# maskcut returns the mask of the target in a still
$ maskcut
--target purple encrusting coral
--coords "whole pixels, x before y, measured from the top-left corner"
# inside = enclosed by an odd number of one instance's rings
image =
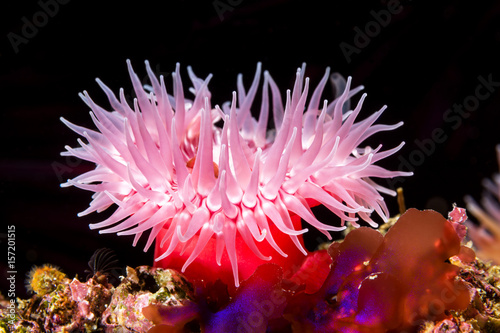
[[[134,236],[134,246],[145,231],[150,231],[145,250],[156,240],[156,260],[162,260],[158,266],[179,269],[191,277],[203,275],[208,278],[232,275],[236,286],[274,253],[278,255],[273,261],[282,266],[292,265],[281,259],[297,249],[306,255],[300,236],[307,231],[291,220],[290,212],[297,215],[329,237],[329,231],[343,230],[345,220],[356,226],[359,217],[373,226],[377,225],[369,216],[374,211],[386,221],[388,212],[381,193],[395,195],[393,191],[376,184],[371,178],[385,178],[411,175],[407,172],[386,170],[374,163],[397,152],[403,144],[383,152],[380,148],[360,147],[363,141],[377,132],[392,130],[403,124],[388,125],[374,124],[386,107],[357,122],[366,94],[362,96],[354,109],[349,111],[349,99],[363,88],[351,88],[351,77],[347,80],[344,92],[331,103],[321,103],[323,91],[329,77],[329,68],[309,98],[309,79],[304,79],[305,65],[298,69],[293,90],[287,90],[284,104],[278,87],[268,73],[264,73],[259,119],[252,118],[252,105],[259,86],[261,67],[259,62],[251,87],[245,91],[240,74],[231,103],[212,107],[208,85],[211,75],[202,81],[188,68],[194,100],[185,99],[179,64],[173,76],[173,96],[168,95],[162,78],[156,79],[147,61],[146,66],[152,85],[149,93],[145,91],[128,60],[128,66],[136,97],[131,108],[121,89],[119,99],[101,81],[97,80],[109,99],[113,111],[108,111],[94,103],[86,92],[80,95],[92,110],[91,116],[98,130],[83,128],[62,119],[65,124],[88,141],[78,140],[80,148],[67,147],[64,155],[73,156],[96,163],[95,169],[70,180],[61,186],[74,186],[95,192],[90,207],[78,215],[102,211],[113,205],[118,207],[108,219],[89,226],[102,232]],[[341,218],[341,226],[325,224],[317,220],[310,210],[310,205],[322,204]],[[211,242],[215,253],[214,258],[198,258]],[[271,103],[275,128],[268,131]],[[189,270],[188,266],[197,259],[199,268]],[[223,119],[222,129],[214,124]],[[215,262],[223,267],[211,269]],[[246,262],[244,267],[237,267],[242,260]],[[294,261],[297,255],[291,255],[289,261]]]

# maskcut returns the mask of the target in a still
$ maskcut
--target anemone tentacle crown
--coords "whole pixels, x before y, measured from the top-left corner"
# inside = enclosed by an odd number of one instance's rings
[[[251,87],[246,91],[240,74],[231,102],[213,108],[208,85],[212,75],[200,80],[188,66],[194,99],[186,99],[178,63],[173,76],[173,95],[168,94],[163,77],[157,78],[146,61],[146,68],[152,86],[143,87],[131,64],[127,61],[136,97],[130,106],[122,88],[118,97],[97,78],[98,83],[108,97],[112,111],[108,111],[94,103],[86,91],[79,95],[91,109],[90,114],[97,130],[77,126],[62,118],[66,125],[88,141],[78,140],[80,148],[67,147],[63,155],[72,156],[95,163],[95,169],[69,180],[60,186],[74,186],[94,192],[90,206],[79,216],[102,211],[115,204],[117,208],[109,218],[89,226],[102,232],[134,236],[134,246],[145,231],[150,230],[145,251],[157,240],[163,250],[155,260],[160,260],[172,254],[176,248],[190,248],[191,252],[182,267],[183,271],[201,254],[208,242],[215,242],[215,261],[220,265],[225,251],[229,260],[236,287],[240,279],[238,272],[239,250],[236,240],[242,239],[259,260],[272,260],[269,254],[261,253],[258,243],[266,242],[281,256],[286,256],[286,249],[282,249],[276,233],[287,235],[301,252],[305,253],[300,236],[308,230],[296,228],[291,218],[291,212],[330,237],[329,231],[344,230],[346,221],[356,226],[358,217],[376,227],[369,215],[374,211],[385,220],[389,215],[381,193],[395,195],[393,191],[375,183],[371,178],[386,178],[411,175],[407,172],[386,170],[374,163],[397,152],[403,144],[388,150],[358,147],[364,140],[377,132],[397,129],[403,122],[392,125],[374,124],[386,107],[357,122],[366,94],[362,95],[354,109],[349,111],[350,99],[364,87],[351,88],[351,78],[347,79],[343,93],[330,103],[320,100],[330,74],[328,69],[310,96],[309,79],[304,77],[305,65],[298,69],[293,89],[286,92],[284,105],[280,90],[267,71],[263,75],[260,110],[258,120],[252,116],[252,107],[261,79],[261,66],[259,62]],[[338,226],[322,223],[315,217],[310,208],[311,203],[323,205],[342,219]],[[268,131],[271,116],[275,127]]]

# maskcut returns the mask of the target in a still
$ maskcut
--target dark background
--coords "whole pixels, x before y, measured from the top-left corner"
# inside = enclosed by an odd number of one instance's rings
[[[187,83],[186,65],[191,65],[199,77],[214,73],[211,83],[214,104],[229,100],[236,81],[236,75],[241,72],[248,87],[258,61],[262,61],[282,90],[292,87],[296,68],[307,61],[307,74],[314,84],[318,82],[326,65],[346,76],[353,76],[354,85],[363,84],[368,95],[361,117],[367,116],[385,104],[389,107],[378,122],[391,124],[403,120],[406,125],[394,131],[376,134],[367,144],[392,148],[404,139],[407,143],[403,150],[378,164],[393,169],[416,169],[413,177],[399,181],[395,185],[404,187],[407,207],[430,208],[446,213],[454,202],[462,205],[465,193],[480,198],[482,179],[498,171],[494,146],[500,142],[500,94],[496,90],[466,116],[447,121],[442,116],[454,105],[470,101],[479,83],[478,76],[499,81],[500,4],[496,1],[477,1],[470,5],[458,4],[454,1],[402,1],[402,11],[389,15],[390,21],[383,28],[375,19],[376,14],[388,8],[388,1],[355,2],[332,1],[327,8],[321,1],[207,1],[133,2],[72,0],[50,7],[51,15],[43,15],[43,1],[11,1],[0,10],[0,146],[0,209],[2,245],[6,243],[7,224],[16,226],[17,295],[24,296],[25,273],[34,265],[49,263],[59,266],[69,275],[85,275],[86,263],[96,249],[105,246],[116,250],[123,265],[152,264],[153,254],[131,246],[131,238],[99,234],[88,229],[87,224],[103,220],[105,213],[78,218],[76,214],[88,206],[91,193],[74,188],[61,189],[58,183],[93,168],[91,164],[59,156],[65,145],[76,146],[77,136],[59,121],[60,115],[77,124],[93,128],[87,107],[76,94],[86,89],[97,103],[108,109],[109,104],[94,80],[98,76],[116,92],[121,86],[130,94],[131,86],[124,61],[130,58],[140,78],[146,77],[142,61],[149,59],[156,73],[168,76],[166,82],[171,87],[170,75],[179,61]],[[372,28],[372,36],[358,43],[357,51],[347,59],[340,48],[341,42],[356,47],[356,29]],[[3,275],[5,271],[6,246],[2,246],[0,291],[7,292],[7,282]],[[446,141],[429,144],[434,129],[441,129]],[[396,198],[386,197],[391,213],[397,213]],[[26,22],[38,22],[37,30],[30,30]],[[220,8],[218,13],[215,4],[230,6],[231,10]]]

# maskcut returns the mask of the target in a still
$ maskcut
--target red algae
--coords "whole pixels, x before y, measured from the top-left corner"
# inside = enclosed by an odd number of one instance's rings
[[[289,280],[297,286],[296,289],[303,287],[306,293],[311,294],[317,292],[322,286],[330,271],[330,266],[332,263],[332,258],[326,250],[318,250],[311,253],[305,260],[300,268]]]
[[[295,296],[285,311],[285,315],[293,324],[294,332],[318,332],[322,331],[345,332],[358,332],[416,331],[425,320],[442,320],[448,317],[447,310],[464,310],[470,302],[470,294],[466,283],[457,277],[460,268],[449,263],[449,258],[460,253],[460,240],[452,224],[439,214],[433,211],[419,211],[411,208],[403,215],[384,237],[377,231],[366,228],[360,228],[349,233],[343,243],[335,243],[328,249],[333,259],[332,269],[322,288],[316,293],[311,295],[304,293]]]

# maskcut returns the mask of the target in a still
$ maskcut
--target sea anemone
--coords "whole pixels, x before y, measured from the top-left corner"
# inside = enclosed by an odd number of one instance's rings
[[[496,174],[492,180],[486,179],[483,181],[483,185],[486,190],[483,195],[481,202],[484,209],[470,196],[466,196],[464,199],[467,205],[467,210],[475,217],[479,220],[480,227],[470,222],[467,223],[468,231],[468,235],[478,249],[477,255],[484,260],[491,260],[496,264],[500,264],[500,206],[499,202],[500,196],[500,174]],[[496,145],[496,149],[498,162],[500,166],[500,145]]]
[[[271,259],[270,252],[279,253],[273,261],[283,266],[282,262],[291,252],[306,255],[301,236],[308,229],[301,229],[300,217],[330,238],[329,231],[343,230],[346,220],[357,227],[358,216],[372,226],[378,226],[369,216],[374,211],[385,221],[389,214],[381,193],[395,195],[394,191],[376,184],[370,177],[385,178],[412,175],[407,172],[386,170],[374,163],[399,151],[403,144],[388,150],[357,147],[366,139],[377,132],[397,129],[403,122],[392,125],[374,124],[386,107],[355,123],[367,94],[362,95],[354,110],[349,110],[349,99],[364,87],[351,88],[351,78],[347,79],[343,93],[331,103],[324,102],[320,107],[323,90],[330,76],[328,68],[306,104],[309,91],[309,78],[304,79],[305,65],[298,69],[293,90],[287,90],[284,106],[280,91],[268,72],[264,72],[259,118],[253,118],[251,108],[259,86],[262,66],[259,62],[251,87],[246,91],[240,74],[231,102],[212,107],[208,84],[212,76],[202,80],[188,67],[194,100],[185,99],[179,63],[173,75],[173,95],[168,95],[163,78],[156,79],[147,61],[146,67],[152,86],[142,86],[129,61],[127,62],[136,97],[130,107],[121,88],[119,98],[97,78],[98,83],[108,97],[113,111],[108,111],[94,103],[86,91],[79,95],[91,109],[90,114],[98,131],[77,126],[62,118],[65,124],[89,142],[78,141],[81,147],[73,148],[66,146],[65,156],[73,156],[96,163],[96,168],[62,184],[95,192],[89,207],[78,216],[103,211],[115,203],[118,207],[110,217],[99,223],[90,224],[90,229],[102,229],[99,233],[116,233],[120,235],[134,235],[134,246],[145,231],[151,230],[144,251],[148,249],[156,238],[156,259],[164,267],[179,268],[188,275],[209,279],[231,273],[235,287],[254,272],[257,266]],[[309,208],[318,204],[323,205],[342,219],[339,226],[321,223]],[[268,131],[271,90],[274,128]],[[186,270],[194,261],[199,265],[195,272]],[[216,125],[221,119],[223,123],[222,129]]]

